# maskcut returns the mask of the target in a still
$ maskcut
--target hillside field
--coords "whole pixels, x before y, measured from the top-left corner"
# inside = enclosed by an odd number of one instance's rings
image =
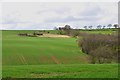
[[[35,31],[29,30],[3,30],[2,33],[2,56],[3,72],[2,76],[4,77],[21,78],[63,78],[117,78],[118,74],[118,65],[116,64],[89,64],[89,60],[87,59],[88,55],[82,52],[80,48],[77,43],[77,38],[71,38],[73,37],[67,38],[61,38],[41,37],[34,37],[18,36],[19,33],[32,33]],[[58,32],[56,31],[52,31],[51,29],[50,33],[56,34]],[[105,32],[105,34],[112,33],[112,31],[108,32]],[[104,31],[99,31],[99,33],[104,33]]]

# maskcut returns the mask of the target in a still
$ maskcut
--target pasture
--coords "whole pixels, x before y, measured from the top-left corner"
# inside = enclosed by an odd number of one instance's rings
[[[19,36],[16,34],[21,33],[26,33],[24,32],[31,33],[35,31],[29,30],[19,30],[17,31],[13,30],[7,31],[9,30],[5,30],[3,31],[2,32],[2,53],[3,75],[1,76],[5,77],[20,78],[30,78],[28,77],[35,78],[116,78],[118,73],[117,73],[118,68],[117,64],[102,64],[104,65],[96,64],[89,64],[89,60],[87,59],[88,55],[82,52],[76,41],[78,39],[74,38],[70,37],[71,38],[59,38],[53,37],[55,38],[49,37],[31,37]],[[50,33],[54,33],[54,34],[58,31],[52,31],[51,29]]]

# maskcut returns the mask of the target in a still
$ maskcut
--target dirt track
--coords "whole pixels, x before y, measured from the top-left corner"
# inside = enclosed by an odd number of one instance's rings
[[[57,59],[55,56],[51,56],[52,60],[57,64],[61,64]]]
[[[58,37],[65,38],[70,38],[70,36],[64,35],[51,34],[44,34],[38,37],[56,37],[54,38]]]

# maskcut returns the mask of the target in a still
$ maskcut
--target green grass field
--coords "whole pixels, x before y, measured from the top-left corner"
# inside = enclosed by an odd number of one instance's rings
[[[88,30],[90,29],[86,30],[78,30],[81,32],[85,32],[95,34],[112,34],[117,32],[119,30],[117,29],[113,29],[115,28],[111,29],[98,29]],[[55,34],[59,32],[58,30],[46,30],[53,34]]]
[[[57,65],[53,64],[55,65],[27,65],[11,66],[4,66],[3,69],[3,77],[8,77],[17,78],[15,77],[22,78],[117,78],[118,76],[118,67],[117,69],[118,65],[116,64],[93,64],[95,65],[91,64],[65,64]]]
[[[68,64],[75,63],[73,64],[80,63],[85,63],[86,61],[84,59],[85,54],[81,52],[81,51],[77,45],[76,40],[75,38],[46,38],[30,37],[22,37],[17,35],[18,32],[16,31],[3,31],[3,65],[9,65],[32,64],[56,64],[57,62],[61,64]]]
[[[30,37],[26,37],[16,35],[19,33],[25,33],[23,32],[31,33],[35,31],[30,31],[22,30],[24,31],[18,30],[20,31],[13,31],[15,30],[10,31],[6,30],[7,31],[2,31],[2,53],[3,75],[1,76],[6,77],[20,78],[19,77],[25,78],[23,77],[27,78],[31,77],[32,78],[47,78],[51,77],[62,78],[116,78],[118,70],[117,72],[118,67],[117,64],[105,64],[101,65],[97,64],[91,64],[87,63],[90,61],[87,58],[88,56],[82,52],[78,46],[76,40],[78,39],[74,38],[50,38]],[[56,31],[50,31],[50,33],[56,33]]]

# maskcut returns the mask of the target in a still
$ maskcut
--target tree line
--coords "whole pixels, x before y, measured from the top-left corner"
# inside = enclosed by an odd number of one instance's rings
[[[102,29],[114,27],[115,28],[120,28],[120,26],[117,24],[112,24],[114,25],[111,24],[106,25],[108,26],[102,25],[98,25],[97,24],[96,29]],[[85,26],[82,28],[87,29],[92,29],[94,27],[91,25],[89,26]]]
[[[98,25],[97,24],[96,29],[102,29],[109,28],[109,29],[113,27],[116,28],[120,28],[119,24],[115,24],[111,25],[113,24],[108,24],[107,26],[103,25]],[[73,29],[69,26],[71,25],[66,25],[63,27],[57,27],[59,28],[55,27],[54,26],[54,30],[68,30]],[[91,25],[87,26],[82,27],[85,29],[93,29],[93,26]]]

